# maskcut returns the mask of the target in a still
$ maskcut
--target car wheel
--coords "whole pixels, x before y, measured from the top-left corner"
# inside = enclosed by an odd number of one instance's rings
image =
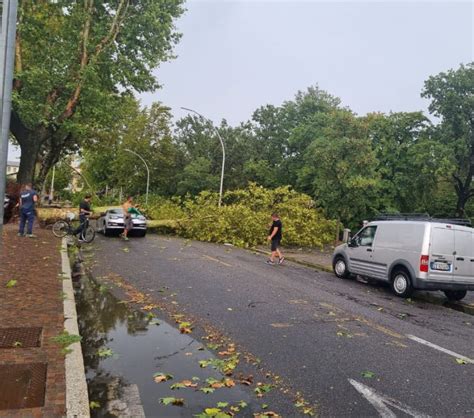
[[[446,296],[449,301],[459,301],[463,299],[466,296],[467,292],[466,290],[444,290],[444,292]]]
[[[412,285],[410,276],[406,270],[402,269],[398,269],[393,272],[391,284],[392,290],[396,296],[404,298],[408,298],[412,294],[413,290],[413,286]]]
[[[350,273],[348,270],[346,261],[343,256],[338,256],[334,259],[333,264],[333,270],[336,276],[340,278],[345,279],[350,277]]]

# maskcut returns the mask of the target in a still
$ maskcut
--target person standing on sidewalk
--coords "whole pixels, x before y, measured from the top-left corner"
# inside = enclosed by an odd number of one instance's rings
[[[93,213],[90,206],[91,200],[91,195],[87,194],[82,201],[79,206],[79,218],[80,224],[78,228],[73,233],[79,237],[79,241],[83,241],[81,235],[87,227],[88,223],[88,217]]]
[[[275,257],[279,257],[278,264],[282,264],[285,259],[280,250],[280,244],[282,237],[282,223],[277,213],[273,213],[271,217],[272,217],[272,222],[267,240],[271,242],[271,256],[269,260],[267,260],[267,264],[274,265],[275,263]]]
[[[129,232],[133,229],[133,223],[132,214],[141,214],[137,209],[133,203],[133,196],[128,196],[127,200],[123,203],[122,207],[124,220],[124,230],[121,236],[124,240],[128,241],[129,240],[128,236]]]
[[[32,183],[27,183],[29,184],[25,184],[24,188],[20,195],[20,200],[19,204],[20,208],[20,220],[18,236],[24,236],[25,224],[28,223],[27,228],[27,232],[26,236],[32,238],[34,237],[32,230],[35,217],[35,204],[38,200],[38,196],[35,190],[32,189]]]

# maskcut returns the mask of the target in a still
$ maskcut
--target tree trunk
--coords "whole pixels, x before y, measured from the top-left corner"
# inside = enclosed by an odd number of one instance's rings
[[[469,198],[469,193],[464,193],[462,192],[457,194],[456,217],[457,216],[463,218],[465,217],[465,206]]]
[[[21,141],[20,146],[21,150],[20,163],[19,170],[17,176],[17,183],[22,184],[33,183],[35,172],[35,167],[39,151],[40,145],[39,141],[35,141],[35,139],[30,134],[27,139]]]

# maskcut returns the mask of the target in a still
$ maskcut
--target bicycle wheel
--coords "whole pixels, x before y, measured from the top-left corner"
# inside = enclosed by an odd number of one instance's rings
[[[81,238],[84,242],[89,243],[93,241],[95,237],[95,230],[92,226],[88,225],[87,226],[81,234]]]
[[[52,228],[52,231],[55,236],[59,238],[62,238],[67,235],[67,234],[69,230],[69,226],[67,222],[62,220],[55,223],[54,224]]]

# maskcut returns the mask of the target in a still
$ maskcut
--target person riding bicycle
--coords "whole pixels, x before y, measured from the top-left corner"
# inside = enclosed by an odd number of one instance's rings
[[[88,222],[88,218],[92,213],[92,211],[90,206],[91,200],[91,195],[87,194],[89,195],[85,195],[83,201],[80,203],[79,208],[79,218],[80,224],[78,228],[74,231],[74,235],[78,235],[79,241],[83,241],[81,235],[87,226]]]

